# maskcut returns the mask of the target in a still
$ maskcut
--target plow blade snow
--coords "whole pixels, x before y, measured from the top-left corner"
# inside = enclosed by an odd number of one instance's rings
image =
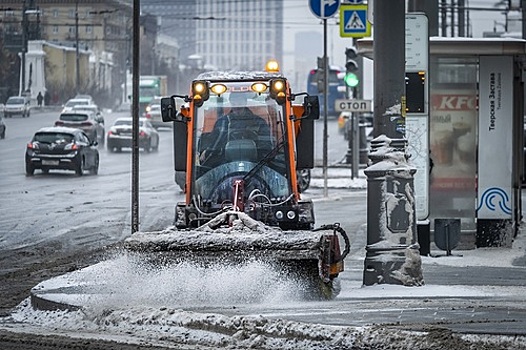
[[[241,263],[255,259],[271,263],[287,274],[305,282],[305,296],[310,299],[333,299],[339,292],[339,283],[337,279],[339,272],[343,271],[343,260],[349,249],[349,243],[345,232],[337,224],[326,226],[316,230],[285,231],[275,227],[270,227],[252,219],[245,214],[236,212],[230,226],[223,226],[221,220],[213,220],[196,229],[169,229],[153,232],[137,232],[124,241],[125,249],[143,253],[150,258],[156,256],[160,259],[182,261],[186,259],[204,261],[218,261],[229,264]],[[345,249],[342,255],[340,251],[338,233],[345,239]]]

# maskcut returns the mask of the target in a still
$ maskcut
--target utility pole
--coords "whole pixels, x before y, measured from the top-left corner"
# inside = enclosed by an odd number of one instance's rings
[[[28,23],[26,9],[27,11],[27,0],[24,0],[22,11],[22,41],[21,64],[21,78],[19,95],[23,95],[25,92],[26,86],[25,88],[26,74],[26,55],[28,47],[28,37],[27,33],[28,29]]]
[[[140,54],[140,0],[133,0],[133,57],[132,61],[133,63],[132,72],[133,70],[132,105],[131,109],[132,113],[132,175],[131,222],[131,232],[132,234],[139,231],[139,88],[140,62],[139,58]]]
[[[75,16],[75,30],[76,52],[76,91],[77,95],[79,93],[80,81],[80,74],[79,53],[79,26],[78,5],[78,0],[76,1]]]
[[[384,284],[399,284],[407,286],[418,286],[423,284],[419,247],[416,241],[417,232],[413,177],[416,170],[408,165],[406,151],[405,122],[405,0],[389,0],[387,1],[374,1],[374,41],[373,45],[374,57],[374,139],[371,143],[370,157],[372,164],[364,171],[367,177],[367,241],[363,280],[363,285]]]

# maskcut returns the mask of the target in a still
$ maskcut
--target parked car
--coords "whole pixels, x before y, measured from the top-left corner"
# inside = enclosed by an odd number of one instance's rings
[[[39,169],[44,173],[48,173],[50,169],[73,170],[78,176],[82,176],[85,170],[89,170],[90,174],[98,175],[99,163],[99,153],[97,147],[97,141],[91,141],[85,133],[80,129],[64,127],[46,127],[37,131],[31,140],[27,145],[25,158],[26,172],[26,176],[33,176],[35,169]]]
[[[4,139],[5,137],[6,128],[7,128],[3,118],[0,114],[0,139]]]
[[[63,106],[63,108],[61,112],[62,113],[70,112],[73,108],[74,106],[83,105],[89,105],[93,104],[91,99],[87,98],[75,98],[68,100]]]
[[[14,115],[19,115],[23,117],[30,117],[30,101],[27,97],[21,96],[10,96],[6,102],[4,109],[4,115],[6,118],[16,116]]]
[[[124,148],[128,148],[132,147],[132,123],[133,119],[129,117],[124,118],[118,118],[110,129],[107,134],[107,149],[111,152],[115,151],[120,152]],[[157,151],[159,146],[159,135],[157,131],[146,118],[139,118],[139,147],[145,150],[146,152]]]
[[[105,134],[104,121],[102,117],[98,115],[91,111],[85,110],[72,110],[72,111],[60,114],[59,119],[55,122],[55,126],[60,126],[76,128],[82,129],[86,133],[90,140],[97,141],[102,144],[104,144],[104,138]]]

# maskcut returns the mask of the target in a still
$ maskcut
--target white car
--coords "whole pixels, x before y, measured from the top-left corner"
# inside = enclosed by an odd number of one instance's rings
[[[30,100],[23,96],[12,96],[8,98],[8,99],[4,107],[4,115],[6,118],[11,117],[15,115],[20,115],[23,117],[30,117]]]
[[[86,98],[75,98],[68,100],[63,106],[61,113],[71,112],[74,106],[84,105],[85,106],[92,105],[92,101],[90,99]]]

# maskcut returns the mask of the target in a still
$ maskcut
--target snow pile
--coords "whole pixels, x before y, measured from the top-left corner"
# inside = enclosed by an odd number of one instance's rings
[[[52,334],[60,330],[59,334],[77,337],[118,341],[145,346],[174,346],[181,344],[200,348],[245,349],[302,349],[306,350],[341,349],[428,349],[432,348],[481,349],[526,349],[526,343],[522,340],[511,337],[490,337],[474,335],[465,336],[452,334],[449,330],[431,328],[424,332],[404,331],[393,326],[351,327],[309,324],[279,319],[270,319],[260,316],[228,316],[206,313],[198,313],[163,307],[159,308],[149,308],[107,309],[101,313],[89,309],[75,312],[57,311],[53,312],[33,311],[27,299],[17,309],[12,316],[15,321],[39,325],[45,334]]]

